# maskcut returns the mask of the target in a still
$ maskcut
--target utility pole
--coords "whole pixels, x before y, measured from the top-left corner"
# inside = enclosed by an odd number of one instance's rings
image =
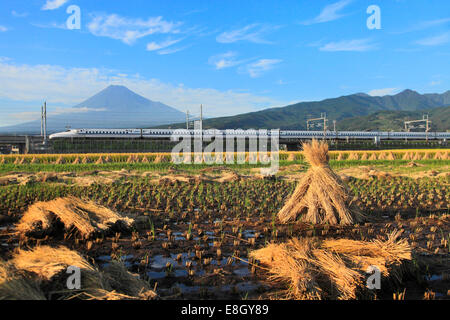
[[[200,110],[200,130],[203,130],[203,107],[201,103]]]
[[[186,129],[189,130],[189,112],[187,109],[186,114]]]
[[[43,115],[44,119],[43,123],[44,139],[43,143],[46,144],[47,142],[47,120],[46,105],[46,101],[44,102],[44,106]]]
[[[43,105],[41,105],[41,137],[43,137],[43,120],[44,118]]]

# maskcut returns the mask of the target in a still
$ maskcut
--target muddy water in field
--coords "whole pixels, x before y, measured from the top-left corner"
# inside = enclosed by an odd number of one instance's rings
[[[421,254],[432,256],[438,251],[441,266],[428,263],[428,275],[422,274],[423,281],[419,286],[418,279],[409,279],[397,288],[393,288],[379,296],[388,299],[392,298],[392,293],[396,290],[402,291],[406,287],[409,294],[407,298],[421,299],[428,288],[434,291],[436,299],[446,299],[449,286],[448,276],[442,276],[449,264],[448,247],[442,244],[441,234],[448,234],[450,230],[448,218],[443,219],[438,216],[404,219],[380,218],[378,222],[368,223],[360,226],[338,227],[320,226],[313,228],[308,224],[272,225],[272,217],[259,217],[241,220],[211,216],[207,218],[198,219],[193,216],[188,215],[183,218],[154,220],[156,239],[152,240],[147,237],[149,230],[139,230],[139,239],[131,240],[129,236],[123,236],[118,243],[118,248],[111,250],[111,240],[107,240],[90,251],[90,256],[106,252],[106,256],[117,258],[117,252],[127,253],[121,256],[131,271],[139,274],[156,286],[159,294],[166,297],[176,299],[192,298],[209,299],[233,299],[265,297],[286,287],[266,281],[268,274],[253,261],[248,262],[248,252],[261,247],[272,241],[286,241],[289,237],[315,236],[322,238],[348,238],[358,240],[370,240],[384,237],[395,229],[402,229],[406,238],[416,233],[415,241],[410,241]],[[429,229],[435,225],[439,231],[433,236]],[[190,232],[190,240],[185,239]],[[417,230],[417,224],[423,229]]]
[[[51,239],[40,243],[54,245],[65,245],[93,258],[100,267],[106,265],[113,259],[121,259],[130,271],[149,281],[152,286],[156,286],[158,294],[169,299],[254,299],[271,295],[287,287],[267,280],[268,274],[258,266],[258,262],[248,260],[248,252],[259,248],[272,241],[281,242],[293,237],[346,238],[358,240],[369,240],[386,237],[393,229],[400,229],[415,249],[418,259],[427,258],[417,275],[408,277],[403,283],[380,294],[379,298],[392,299],[393,292],[401,292],[406,288],[406,299],[422,299],[426,290],[433,290],[436,299],[447,299],[450,287],[449,274],[450,257],[448,246],[441,237],[450,234],[449,217],[436,216],[400,218],[382,217],[377,221],[358,226],[346,227],[317,226],[313,228],[310,224],[297,223],[289,225],[272,224],[272,217],[259,216],[237,220],[214,212],[200,218],[194,214],[176,215],[171,219],[163,215],[150,217],[154,226],[155,238],[151,236],[153,230],[143,224],[132,234],[122,234],[95,241],[88,251],[87,241],[81,240],[75,242],[71,239]],[[18,238],[9,236],[15,230],[3,227],[0,231],[0,257],[6,260],[11,257],[12,249],[18,245]]]

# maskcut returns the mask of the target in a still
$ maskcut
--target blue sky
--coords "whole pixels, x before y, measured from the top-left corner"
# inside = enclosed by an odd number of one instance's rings
[[[294,1],[174,0],[159,1],[145,0],[112,1],[101,0],[0,0],[0,125],[8,125],[38,118],[42,101],[47,100],[50,114],[72,114],[71,107],[111,84],[121,84],[154,101],[160,101],[181,110],[196,114],[202,102],[207,116],[231,115],[296,102],[322,99],[360,92],[376,95],[393,94],[407,88],[422,92],[443,92],[450,89],[450,1],[446,0],[298,0]],[[371,15],[366,12],[371,4],[380,8],[381,29],[368,29],[367,20]],[[65,11],[75,5],[80,9],[81,17],[80,29],[69,29],[66,22],[71,14]]]

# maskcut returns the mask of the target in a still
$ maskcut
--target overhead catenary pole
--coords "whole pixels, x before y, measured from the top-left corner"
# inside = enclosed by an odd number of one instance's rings
[[[433,122],[429,120],[429,118],[428,114],[424,114],[422,118],[423,119],[418,120],[406,121],[404,121],[405,129],[406,132],[410,132],[411,127],[414,127],[416,123],[422,123],[422,124],[415,128],[424,128],[425,128],[426,142],[428,142],[428,133],[430,129],[430,124]],[[425,124],[423,124],[424,123],[425,121]],[[406,136],[405,139],[406,141]]]
[[[43,105],[41,105],[41,137],[43,137],[43,120],[44,116],[43,111]]]
[[[187,109],[186,114],[186,129],[189,130],[189,112]]]
[[[44,129],[43,127],[44,135],[44,145],[47,141],[47,121],[46,104],[46,100],[44,103],[44,109],[43,113],[44,119],[43,123],[44,125],[43,124]]]
[[[201,103],[200,110],[200,130],[203,130],[203,107]]]

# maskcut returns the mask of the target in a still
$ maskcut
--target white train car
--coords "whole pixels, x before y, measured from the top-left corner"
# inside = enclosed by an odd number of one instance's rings
[[[73,129],[65,132],[55,133],[49,136],[51,140],[55,139],[74,138],[86,138],[109,139],[113,138],[136,139],[141,138],[156,139],[160,138],[165,139],[173,139],[177,137],[189,136],[194,137],[201,133],[204,138],[211,138],[218,135],[228,136],[232,136],[236,138],[243,137],[255,137],[262,134],[259,130],[240,130],[228,129],[224,130],[208,129],[200,131],[198,130],[174,129]],[[325,135],[327,139],[359,139],[379,141],[384,140],[441,140],[445,141],[450,138],[450,132],[412,132],[350,131],[326,131]],[[279,135],[280,139],[311,139],[315,138],[319,139],[324,137],[324,131],[308,131],[280,130]],[[271,136],[271,131],[267,130],[267,135]]]

